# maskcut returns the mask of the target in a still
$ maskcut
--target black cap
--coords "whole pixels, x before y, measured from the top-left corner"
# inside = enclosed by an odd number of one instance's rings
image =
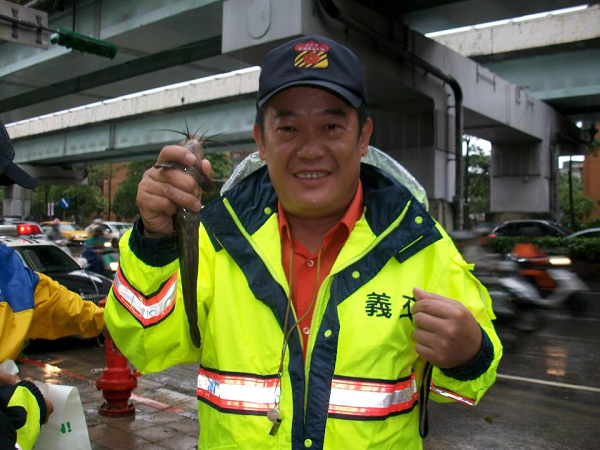
[[[346,47],[332,40],[319,36],[312,35],[299,38],[288,42],[270,51],[266,57],[260,74],[257,101],[257,107],[262,106],[267,100],[280,91],[293,86],[312,86],[328,90],[348,101],[352,106],[357,107],[366,102],[366,92],[362,67],[356,55]]]
[[[9,136],[3,123],[0,120],[0,185],[6,185],[17,184],[27,189],[33,189],[38,186],[38,182],[28,174],[11,161],[14,159],[15,154],[13,146]]]

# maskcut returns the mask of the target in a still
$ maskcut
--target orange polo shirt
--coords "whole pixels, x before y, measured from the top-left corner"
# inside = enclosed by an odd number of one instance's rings
[[[290,251],[293,250],[292,263],[292,269],[293,273],[291,291],[292,301],[297,318],[301,318],[307,311],[311,304],[314,295],[318,295],[318,290],[326,276],[330,273],[332,267],[338,255],[363,211],[363,192],[362,185],[359,179],[358,187],[354,197],[345,214],[342,218],[325,236],[320,250],[311,255],[305,247],[291,236],[289,224],[281,203],[278,201],[278,222],[282,248],[282,264],[289,283],[290,277]],[[314,307],[298,325],[303,339],[303,350],[305,358],[307,344]],[[317,274],[318,257],[319,251],[321,252],[319,273]],[[294,317],[290,316],[290,324],[294,323]]]

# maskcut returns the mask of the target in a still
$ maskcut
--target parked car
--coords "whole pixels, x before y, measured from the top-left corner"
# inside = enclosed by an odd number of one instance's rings
[[[7,221],[0,219],[0,237],[5,236],[10,236],[15,237],[21,235],[34,235],[38,232],[40,236],[43,236],[43,233],[40,227],[36,222],[26,221]]]
[[[91,235],[89,232],[84,230],[78,225],[73,222],[61,221],[59,227],[60,231],[63,235],[69,241],[70,245],[83,245],[85,242]],[[51,221],[40,222],[43,231],[46,232],[53,226]]]
[[[0,217],[0,236],[15,236],[23,234],[31,235],[37,233],[43,234],[39,224],[37,222],[11,217]]]
[[[97,226],[101,228],[103,232],[106,239],[110,240],[113,238],[121,239],[120,238],[127,230],[133,226],[133,223],[110,221],[105,221],[97,223],[93,223],[84,229],[90,233],[92,233],[93,228]]]
[[[108,278],[83,269],[76,261],[58,246],[36,233],[35,237],[24,234],[16,237],[0,237],[0,242],[16,251],[26,266],[35,271],[45,274],[70,290],[78,294],[85,300],[97,303],[106,297],[113,282]]]
[[[570,238],[600,238],[600,228],[590,228],[582,230],[573,233],[565,237]]]
[[[522,236],[537,237],[541,236],[564,237],[569,235],[572,232],[556,222],[548,220],[529,219],[527,220],[511,220],[503,222],[494,228],[489,235],[490,237],[507,236]]]

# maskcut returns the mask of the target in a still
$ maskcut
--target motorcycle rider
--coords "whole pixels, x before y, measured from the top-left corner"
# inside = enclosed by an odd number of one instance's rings
[[[518,263],[517,268],[518,272],[526,282],[530,283],[536,304],[540,307],[548,309],[559,309],[565,307],[574,313],[580,313],[585,310],[585,303],[575,294],[588,290],[587,285],[574,273],[566,268],[571,264],[571,260],[565,256],[555,255],[551,256],[546,253],[535,244],[536,243],[516,243],[509,255],[512,260]]]
[[[88,263],[87,268],[89,270],[102,275],[105,275],[105,265],[102,256],[103,254],[104,244],[106,240],[100,226],[97,225],[92,228],[92,236],[85,241],[85,249],[82,254],[82,257],[86,259]]]
[[[61,233],[60,228],[60,221],[57,217],[52,221],[50,229],[46,232],[46,236],[48,240],[54,241],[57,242],[64,241],[65,239],[64,235]]]

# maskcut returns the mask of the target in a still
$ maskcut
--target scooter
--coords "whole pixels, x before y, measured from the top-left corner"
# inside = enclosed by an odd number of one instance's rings
[[[111,279],[114,279],[118,266],[119,256],[118,248],[116,248],[108,241],[101,241],[92,247],[88,247],[82,252],[83,264],[85,269],[98,273]]]
[[[558,255],[547,255],[532,244],[526,243],[515,244],[511,253],[506,256],[518,265],[518,273],[531,283],[530,292],[535,296],[533,302],[542,309],[566,309],[574,313],[581,313],[586,306],[578,294],[588,290],[587,285],[574,273],[566,269],[572,263],[569,257]]]
[[[118,267],[119,258],[119,254],[118,250],[117,250],[112,247],[104,247],[102,255],[102,259],[105,269],[105,276],[113,280]]]
[[[542,312],[536,302],[539,297],[534,288],[527,280],[522,278],[518,272],[518,267],[514,262],[507,260],[498,263],[493,273],[485,275],[478,275],[478,277],[487,288],[491,298],[493,310],[496,316],[494,323],[497,332],[505,348],[510,351],[515,349],[525,335],[538,331],[544,326],[545,320]]]

